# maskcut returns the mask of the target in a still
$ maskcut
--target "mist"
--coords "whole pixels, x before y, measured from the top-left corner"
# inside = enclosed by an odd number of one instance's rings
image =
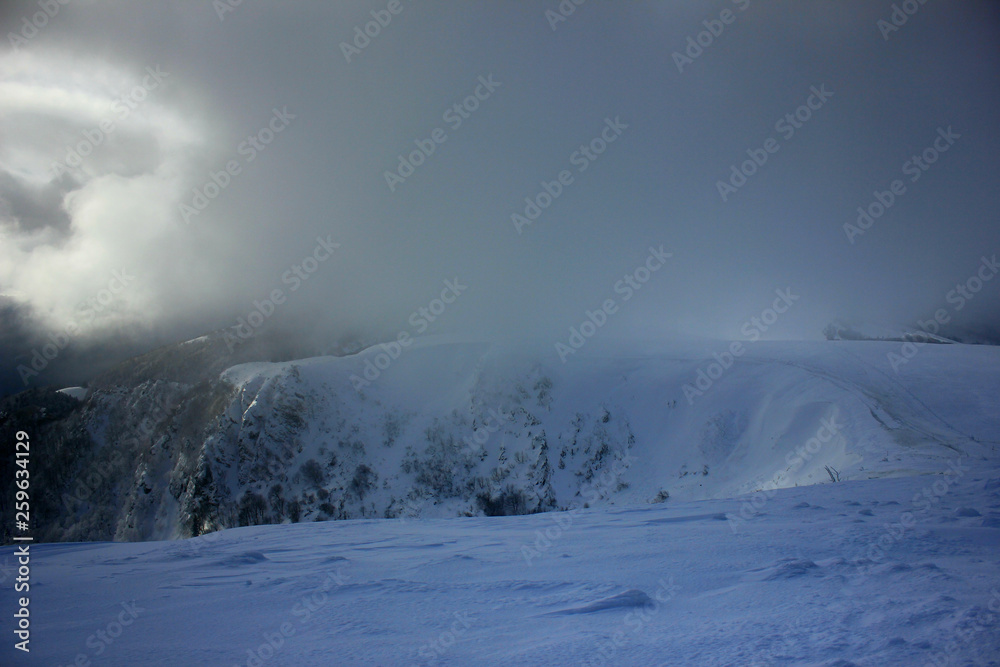
[[[435,334],[563,342],[581,322],[601,320],[597,335],[611,337],[741,339],[750,323],[784,294],[794,297],[775,323],[752,329],[767,339],[818,339],[832,320],[911,328],[943,311],[950,326],[994,336],[1000,326],[1000,281],[994,281],[998,234],[1000,10],[993,2],[932,3],[846,2],[526,3],[440,2],[214,3],[71,2],[48,15],[35,3],[20,3],[0,13],[0,385],[4,394],[45,382],[77,382],[127,356],[223,328],[272,329],[327,350],[339,342]],[[50,341],[63,351],[26,381],[16,370]]]

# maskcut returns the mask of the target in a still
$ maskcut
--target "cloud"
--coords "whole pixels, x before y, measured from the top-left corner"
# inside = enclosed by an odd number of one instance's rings
[[[0,151],[0,193],[6,204],[0,211],[0,240],[5,250],[0,262],[0,283],[5,293],[30,306],[41,327],[60,328],[73,321],[83,337],[137,323],[152,327],[159,313],[160,287],[174,284],[169,275],[143,273],[143,269],[178,242],[180,235],[175,218],[176,198],[198,145],[198,127],[184,119],[184,111],[166,106],[156,100],[157,89],[168,85],[169,74],[151,69],[121,69],[97,59],[42,51],[0,55],[0,114],[8,131]],[[139,275],[99,311],[80,317],[86,303],[102,296],[115,282],[115,271]]]
[[[955,284],[973,275],[982,254],[1000,251],[995,220],[1000,194],[988,185],[998,177],[998,9],[988,3],[930,4],[884,41],[876,25],[883,8],[859,2],[732,3],[737,17],[680,73],[672,55],[720,15],[719,3],[582,5],[553,31],[541,6],[466,2],[460,6],[410,3],[348,63],[340,46],[372,19],[367,3],[242,5],[220,19],[210,5],[70,3],[24,47],[0,51],[0,288],[39,332],[81,322],[80,340],[100,345],[131,336],[147,345],[199,335],[245,318],[277,289],[286,297],[267,319],[319,344],[345,336],[387,338],[412,328],[410,317],[440,294],[442,281],[458,279],[469,287],[430,330],[561,341],[630,274],[660,245],[674,256],[601,330],[607,335],[740,337],[740,325],[769,306],[775,290],[791,288],[802,300],[767,336],[816,338],[834,317],[901,326],[932,315]],[[963,136],[863,235],[849,242],[842,227],[903,173],[903,165],[950,125]],[[717,185],[773,136],[781,148],[724,202]],[[978,326],[1000,326],[1000,294],[991,285],[957,315]],[[775,125],[808,101],[811,88],[825,85],[834,95],[789,137]],[[565,171],[574,179],[520,234],[513,220]],[[285,277],[305,267],[319,237],[342,244],[337,254],[297,283]],[[416,151],[424,152],[402,183],[385,179]],[[614,143],[597,142],[608,121],[628,125]],[[136,277],[112,295],[115,270]],[[18,29],[22,17],[9,11],[0,33]],[[496,81],[489,95],[475,93],[482,80]],[[290,115],[278,132],[275,111]]]
[[[63,196],[68,192],[70,184],[61,179],[37,186],[21,181],[10,172],[0,172],[0,220],[16,227],[18,234],[29,234],[46,227],[65,233],[70,229],[70,217],[62,207]]]

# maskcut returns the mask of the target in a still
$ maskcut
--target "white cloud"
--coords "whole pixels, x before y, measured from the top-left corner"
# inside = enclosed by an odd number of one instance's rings
[[[0,291],[32,307],[47,326],[60,327],[71,321],[92,330],[155,320],[158,291],[176,283],[161,273],[170,266],[156,259],[183,234],[175,219],[182,183],[202,145],[203,133],[188,111],[166,105],[156,91],[170,84],[169,74],[157,80],[144,71],[129,72],[99,61],[23,52],[0,56],[0,116],[3,120],[3,142],[0,146],[0,168],[13,178],[8,181],[24,191],[60,182],[64,193],[60,207],[70,220],[68,233],[55,225],[59,210],[51,211],[53,222],[31,228],[20,225],[10,204],[0,208]],[[137,276],[96,316],[81,323],[79,305],[106,290],[116,270]]]

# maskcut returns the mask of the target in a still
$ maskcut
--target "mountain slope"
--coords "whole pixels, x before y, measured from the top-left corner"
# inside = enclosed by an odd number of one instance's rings
[[[70,415],[40,426],[35,441],[75,439],[75,455],[48,477],[61,494],[54,507],[41,507],[40,538],[51,540],[143,540],[182,537],[240,525],[350,518],[515,514],[598,505],[720,498],[780,487],[942,471],[946,460],[962,452],[974,460],[990,460],[1000,439],[994,399],[1000,389],[1000,357],[996,348],[929,344],[895,373],[886,356],[900,345],[880,342],[758,342],[736,357],[726,357],[727,343],[625,345],[592,341],[564,365],[550,347],[423,338],[406,347],[377,345],[351,356],[237,364],[220,373],[217,366],[202,370],[179,345],[155,371],[126,369],[101,380]]]

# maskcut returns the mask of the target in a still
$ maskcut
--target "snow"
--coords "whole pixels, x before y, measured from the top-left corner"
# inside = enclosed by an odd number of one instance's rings
[[[210,335],[203,335],[180,343],[182,346],[191,344],[196,343],[206,342],[210,340]]]
[[[5,641],[0,656],[2,664],[70,665],[80,654],[100,665],[424,665],[631,664],[848,665],[1000,664],[1000,476],[957,458],[950,473],[799,487],[739,498],[508,517],[419,520],[364,520],[240,528],[184,541],[141,543],[44,544],[32,546],[32,653],[26,661]],[[0,562],[13,567],[12,547],[0,549]],[[3,608],[13,609],[11,586],[3,587]],[[755,515],[740,519],[742,507],[753,501]]]
[[[442,423],[457,444],[469,441],[491,410],[509,413],[527,409],[538,428],[508,421],[482,445],[487,457],[470,474],[488,475],[502,446],[510,458],[530,445],[533,435],[546,434],[553,463],[577,435],[572,425],[577,415],[611,414],[608,442],[639,462],[620,475],[627,488],[607,490],[615,503],[646,503],[663,488],[675,499],[724,498],[760,489],[829,482],[828,465],[845,480],[938,471],[955,449],[980,457],[992,456],[1000,435],[994,398],[1000,391],[1000,355],[997,348],[959,345],[926,345],[897,374],[886,356],[899,350],[899,342],[761,342],[745,345],[746,351],[701,394],[685,394],[685,384],[696,389],[699,371],[707,371],[730,343],[653,344],[624,356],[618,342],[601,347],[595,340],[564,366],[549,346],[527,355],[504,345],[439,338],[417,340],[359,392],[352,383],[384,349],[377,345],[349,357],[319,357],[291,362],[242,364],[225,371],[223,379],[242,389],[245,399],[239,411],[243,420],[274,413],[274,391],[305,396],[312,430],[301,438],[303,449],[287,468],[294,470],[310,459],[325,460],[320,449],[339,420],[348,419],[367,448],[365,463],[391,485],[365,496],[374,508],[387,507],[390,496],[405,497],[413,485],[399,469],[406,447],[424,452],[427,428]],[[566,469],[553,469],[552,489],[561,505],[566,505],[580,493],[578,470],[587,463],[581,454],[568,456]],[[550,379],[552,402],[546,405],[516,396],[512,387],[519,383],[530,389],[539,378]],[[422,516],[456,516],[469,504],[444,502],[434,507],[416,500]],[[399,418],[401,430],[395,447],[382,447],[387,416]],[[803,446],[819,441],[819,450],[796,456]],[[634,433],[634,445],[625,445],[626,433]]]
[[[926,345],[896,370],[888,360],[900,342],[757,342],[690,400],[684,390],[729,348],[726,341],[622,347],[594,339],[565,365],[544,345],[530,355],[496,343],[439,339],[417,341],[360,392],[350,382],[383,349],[377,345],[350,356],[238,365],[222,374],[235,391],[203,455],[221,461],[217,481],[236,499],[253,481],[228,446],[249,457],[272,447],[292,473],[347,433],[367,446],[362,459],[380,480],[353,509],[377,516],[393,496],[404,499],[402,519],[360,519],[304,523],[233,528],[186,540],[131,543],[34,544],[31,548],[32,654],[15,654],[10,637],[0,648],[0,664],[203,665],[718,665],[1000,665],[1000,419],[1000,349],[962,345]],[[427,429],[442,423],[458,447],[489,410],[520,411],[519,416],[492,433],[469,469],[451,471],[457,487],[489,471],[502,447],[513,460],[540,433],[547,433],[554,494],[563,511],[507,517],[458,516],[473,507],[467,497],[407,494],[415,481],[400,469],[405,448],[427,448]],[[587,453],[568,454],[566,470],[555,468],[559,452],[596,444],[599,436],[622,451],[591,469]],[[164,492],[153,534],[176,535],[174,499]],[[14,547],[0,547],[0,578],[15,577]],[[402,424],[395,445],[383,443],[390,416]],[[15,608],[13,586],[2,586],[3,609]],[[285,490],[302,493],[306,483],[288,473]],[[533,382],[551,380],[550,400],[542,400]],[[510,479],[526,486],[534,482],[516,469]]]
[[[847,331],[854,335],[859,336],[864,340],[905,340],[922,342],[929,341],[940,344],[954,344],[956,341],[930,332],[918,327],[907,327],[889,326],[872,322],[858,322],[837,322],[832,325],[840,328],[842,333]]]
[[[76,400],[83,401],[87,397],[88,389],[84,387],[75,386],[73,387],[69,387],[58,390],[58,393],[64,394],[76,399]]]

